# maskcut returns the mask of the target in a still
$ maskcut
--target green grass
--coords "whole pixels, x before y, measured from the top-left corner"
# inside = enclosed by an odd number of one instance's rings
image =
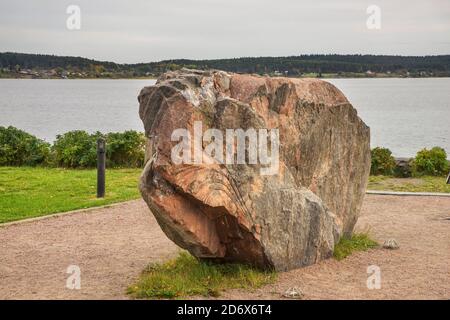
[[[144,270],[138,282],[128,288],[128,293],[137,298],[181,298],[198,295],[205,296],[219,296],[222,290],[236,288],[254,289],[273,282],[276,280],[276,273],[269,271],[262,271],[248,266],[236,264],[216,264],[200,261],[185,252],[181,252],[177,258],[162,264],[151,264]]]
[[[141,169],[107,169],[106,176],[106,193],[104,199],[96,199],[96,169],[81,170],[71,169],[48,168],[12,167],[0,167],[0,223],[45,215],[53,213],[104,205],[137,198],[140,196],[137,186]]]
[[[397,178],[385,176],[370,176],[367,190],[386,190],[393,191],[416,192],[435,192],[450,193],[450,184],[446,184],[446,177],[425,176],[414,178]]]
[[[354,233],[351,238],[346,238],[344,237],[340,239],[339,243],[335,245],[334,252],[334,258],[338,260],[342,260],[351,254],[356,251],[365,251],[369,249],[374,248],[378,246],[377,242],[371,239],[367,233]]]

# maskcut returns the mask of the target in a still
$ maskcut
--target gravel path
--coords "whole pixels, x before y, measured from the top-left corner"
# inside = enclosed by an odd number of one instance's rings
[[[64,215],[4,227],[0,227],[0,299],[124,299],[126,289],[149,262],[165,259],[176,254],[178,248],[166,238],[142,200],[136,200],[106,208],[93,209],[84,212]],[[81,272],[81,290],[66,289],[66,280],[71,275],[66,272],[69,265],[78,265]]]
[[[114,206],[0,227],[0,299],[126,299],[126,288],[149,262],[163,260],[176,255],[178,249],[165,237],[143,201],[135,200]],[[304,294],[304,299],[411,299],[415,298],[432,299],[450,299],[450,198],[429,197],[366,195],[362,215],[357,224],[357,230],[369,229],[374,238],[381,242],[388,238],[395,238],[400,244],[400,250],[376,249],[355,254],[340,262],[331,259],[312,266],[280,274],[276,283],[254,291],[231,290],[224,293],[221,298],[240,299],[277,299],[288,287],[297,286]],[[381,271],[381,290],[369,290],[366,286],[368,265],[378,265]],[[81,290],[66,289],[66,280],[70,275],[66,273],[68,265],[78,265],[81,271]]]

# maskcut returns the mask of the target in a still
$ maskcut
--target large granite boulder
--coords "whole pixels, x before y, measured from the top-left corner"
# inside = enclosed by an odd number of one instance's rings
[[[200,71],[183,69],[163,74],[154,86],[145,87],[139,95],[140,113],[149,142],[147,149],[147,162],[141,178],[140,188],[142,195],[164,232],[171,240],[197,257],[222,262],[236,262],[247,263],[263,268],[286,270],[311,264],[332,256],[334,245],[342,235],[351,233],[357,220],[364,196],[370,165],[369,129],[357,115],[356,111],[341,92],[330,83],[315,79],[274,78],[227,73],[222,71]],[[233,139],[233,131],[228,129],[241,129],[245,140]],[[227,137],[232,142],[221,148]],[[254,143],[255,132],[259,143]],[[197,139],[199,132],[204,135]]]

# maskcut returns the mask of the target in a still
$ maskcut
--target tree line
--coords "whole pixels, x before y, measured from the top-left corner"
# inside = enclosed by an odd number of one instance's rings
[[[200,60],[181,59],[167,60],[156,62],[129,64],[120,64],[112,62],[94,60],[80,57],[76,57],[6,52],[0,54],[0,72],[17,72],[21,70],[44,70],[55,69],[76,72],[83,72],[93,75],[108,75],[120,74],[131,77],[150,76],[157,76],[169,70],[174,70],[185,67],[196,69],[218,69],[233,72],[296,76],[307,76],[313,74],[319,76],[328,74],[343,75],[362,74],[366,75],[375,74],[388,74],[411,76],[450,76],[450,55],[426,56],[365,55],[354,54],[350,55],[330,54],[322,54],[276,57],[248,57],[224,59]]]

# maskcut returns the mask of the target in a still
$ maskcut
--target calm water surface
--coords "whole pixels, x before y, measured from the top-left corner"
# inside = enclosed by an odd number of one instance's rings
[[[396,156],[403,157],[415,155],[417,151],[425,147],[442,146],[446,151],[450,159],[450,78],[428,78],[424,79],[341,79],[329,80],[344,93],[357,110],[359,115],[371,129],[371,147],[380,146],[388,147]]]
[[[155,80],[88,80],[6,79],[0,79],[0,126],[12,125],[31,133],[50,142],[59,134],[72,130],[85,130],[90,132],[99,131],[103,132],[116,131],[123,131],[129,129],[144,131],[143,126],[138,115],[138,104],[137,97],[142,87],[154,84]]]
[[[46,80],[0,79],[0,126],[13,125],[48,141],[52,142],[57,134],[72,130],[80,129],[90,131],[123,131],[129,129],[144,131],[138,115],[137,95],[142,87],[153,84],[155,80]],[[336,79],[328,80],[341,89],[358,111],[359,116],[371,127],[371,146],[384,146],[390,148],[396,156],[413,156],[420,148],[438,145],[444,147],[450,154],[450,78],[434,78],[429,79]]]

